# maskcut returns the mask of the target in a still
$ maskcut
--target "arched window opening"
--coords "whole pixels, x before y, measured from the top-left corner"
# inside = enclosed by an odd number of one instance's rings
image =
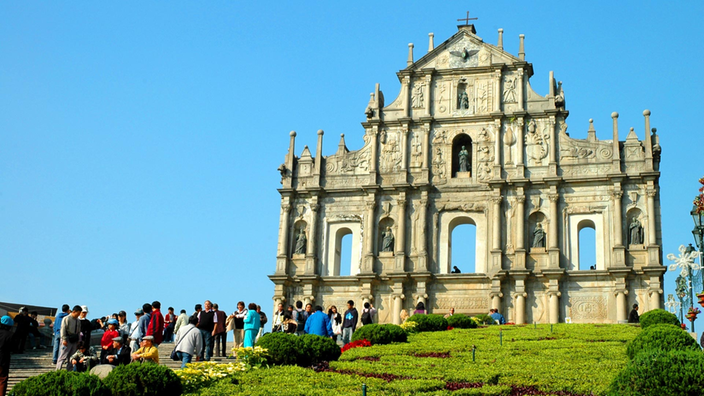
[[[476,273],[476,226],[473,224],[459,224],[452,230],[451,234],[449,250],[450,254],[449,260],[450,264],[450,272],[471,273]]]
[[[597,262],[596,255],[596,227],[592,221],[585,220],[579,223],[578,228],[579,228],[578,235],[578,262],[574,269],[580,270],[592,270],[596,269]]]
[[[352,258],[352,247],[353,233],[348,229],[341,229],[338,233],[338,240],[335,258],[335,275],[340,276],[351,276]]]
[[[459,134],[453,139],[452,156],[452,177],[458,177],[458,171],[461,174],[467,174],[466,172],[472,173],[472,139],[466,134]]]

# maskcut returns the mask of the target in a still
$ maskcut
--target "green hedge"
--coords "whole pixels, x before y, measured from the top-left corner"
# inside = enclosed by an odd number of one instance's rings
[[[415,314],[406,320],[417,323],[415,330],[419,332],[436,331],[442,331],[447,329],[448,325],[448,321],[442,315],[436,314]]]
[[[487,325],[495,325],[497,321],[488,314],[480,314],[475,316],[475,319],[480,323],[478,324]]]
[[[642,328],[644,329],[650,326],[658,324],[671,324],[680,327],[680,322],[677,317],[677,316],[665,310],[661,309],[655,309],[647,312],[640,316],[639,320]]]
[[[180,379],[170,368],[152,363],[133,363],[125,365],[116,366],[103,381],[111,390],[113,396],[158,396],[162,395],[177,396],[181,395],[183,391],[182,385]]]
[[[352,341],[362,340],[365,339],[374,345],[382,345],[397,342],[407,342],[407,333],[400,326],[392,324],[369,324],[363,326],[355,331],[352,337]]]
[[[53,396],[57,395],[68,396],[111,396],[110,388],[103,383],[98,376],[83,373],[71,372],[62,370],[60,371],[54,371],[26,379],[14,386],[10,394],[16,396]]]
[[[465,315],[461,314],[455,314],[447,318],[448,325],[454,328],[477,328],[478,326],[476,322],[469,317]]]
[[[333,361],[338,359],[341,353],[339,346],[330,338],[309,334],[298,336],[279,332],[262,335],[256,345],[267,349],[269,357],[268,362],[274,365],[297,365],[305,367],[324,361]]]
[[[678,350],[672,351],[652,350],[640,354],[633,359],[625,369],[621,371],[611,384],[609,390],[609,395],[616,396],[651,396],[674,395],[702,395],[704,391],[704,354],[692,350],[682,351]]]
[[[631,360],[638,354],[644,351],[657,350],[669,351],[672,350],[691,350],[698,351],[700,348],[692,336],[679,327],[669,324],[656,324],[648,327],[644,330],[629,343],[627,347],[627,355]]]

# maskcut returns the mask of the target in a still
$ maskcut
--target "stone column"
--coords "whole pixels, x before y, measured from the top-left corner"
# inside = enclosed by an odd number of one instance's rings
[[[502,123],[501,119],[495,119],[494,122],[495,135],[494,148],[494,153],[493,178],[496,179],[502,179],[501,164],[501,146],[502,148],[501,139],[502,134],[501,131],[502,127]]]
[[[405,126],[401,131],[401,135],[402,139],[401,144],[401,152],[402,156],[401,165],[401,170],[406,171],[408,167],[408,147],[409,127]]]
[[[521,67],[517,70],[518,78],[517,76],[516,87],[516,91],[518,102],[518,110],[522,111],[523,109],[524,111],[524,92],[523,94],[524,88],[523,90],[524,84],[524,71]]]
[[[619,289],[621,290],[616,290],[615,294],[616,298],[616,309],[617,323],[627,323],[627,300],[626,296],[628,293],[628,291],[624,289]]]
[[[392,295],[393,301],[393,305],[392,320],[393,324],[400,325],[401,323],[400,315],[400,311],[403,309],[402,306],[402,302],[404,298],[403,294],[394,294]]]
[[[613,121],[613,134],[612,149],[613,153],[612,156],[612,173],[620,173],[620,149],[618,133],[618,122],[617,120],[619,116],[618,112],[613,112],[611,116]]]
[[[318,212],[319,208],[318,201],[318,197],[314,196],[311,200],[310,209],[311,207],[310,224],[307,243],[306,258],[306,262],[305,275],[315,275],[317,251],[317,234]]]
[[[549,303],[549,323],[554,324],[559,323],[559,298],[562,294],[558,291],[548,291]]]
[[[653,171],[653,160],[652,141],[652,137],[650,131],[650,119],[651,111],[646,109],[642,112],[645,118],[645,171]]]
[[[515,309],[515,324],[525,324],[525,298],[527,297],[527,293],[524,292],[516,294]]]
[[[371,199],[365,202],[366,207],[364,237],[363,250],[364,248],[363,258],[364,256],[363,263],[362,273],[373,273],[374,253],[374,239],[376,234],[374,229],[375,225],[374,219],[375,215],[375,209],[376,203],[372,195]]]
[[[429,74],[425,76],[425,100],[424,105],[425,115],[428,116],[430,115],[431,95],[432,90],[431,88],[432,78],[432,74]]]
[[[555,116],[550,116],[549,119],[550,143],[549,150],[549,172],[550,176],[557,176],[557,162],[556,157],[557,145],[556,122]]]
[[[492,292],[490,293],[491,301],[491,308],[498,309],[500,309],[501,301],[501,297],[503,297],[503,293],[499,292]]]
[[[493,204],[492,213],[493,222],[492,231],[492,250],[501,250],[501,203],[503,197],[499,195],[500,196],[493,196],[491,199]]]
[[[649,307],[649,310],[659,309],[661,308],[660,303],[661,299],[660,296],[663,292],[663,290],[661,289],[649,289],[648,291],[650,299]]]
[[[404,192],[401,192],[397,201],[398,213],[397,225],[398,223],[397,233],[395,241],[395,254],[396,258],[395,263],[395,272],[405,272],[405,244],[406,236],[405,238],[406,224],[406,197]]]
[[[558,208],[559,194],[555,193],[552,193],[548,195],[550,202],[550,215],[548,233],[548,247],[552,249],[557,249],[559,237],[558,232]]]
[[[288,243],[289,226],[291,206],[289,199],[285,199],[281,206],[280,219],[280,223],[281,227],[279,233],[277,260],[277,267],[276,274],[285,274],[288,257],[287,247]]]
[[[515,212],[516,220],[516,240],[515,249],[525,249],[524,239],[525,237],[525,219],[524,221],[525,212],[524,208],[525,204],[525,195],[516,195],[516,208]]]
[[[656,232],[656,226],[655,199],[657,192],[654,188],[648,188],[646,191],[647,198],[648,222],[648,245],[653,246],[657,245]]]
[[[403,97],[404,117],[410,117],[410,110],[411,106],[410,97],[411,92],[410,87],[411,80],[410,76],[405,76],[403,80]]]
[[[524,178],[525,174],[524,155],[524,139],[525,133],[524,129],[525,127],[524,123],[524,119],[519,117],[516,121],[517,125],[518,125],[516,147],[517,155],[516,159],[517,173],[517,178]]]
[[[375,174],[377,170],[377,166],[378,156],[377,154],[378,150],[378,141],[379,127],[376,125],[372,127],[371,148],[370,174]]]
[[[493,80],[494,90],[495,94],[492,101],[492,112],[500,112],[500,104],[502,95],[501,88],[501,70],[494,70],[494,76]],[[498,156],[498,150],[497,153]]]
[[[424,171],[428,171],[431,159],[429,145],[430,126],[429,122],[423,130],[422,139],[422,164],[421,169]]]
[[[419,202],[418,211],[419,211],[418,218],[419,223],[418,226],[418,255],[419,253],[418,262],[418,267],[415,272],[424,272],[428,270],[427,263],[428,254],[427,249],[427,237],[426,233],[427,229],[427,217],[428,195],[428,191],[421,191],[421,198]]]
[[[614,211],[613,215],[614,229],[614,246],[623,246],[623,238],[622,207],[621,201],[623,193],[619,186],[614,188],[614,191],[612,192]]]

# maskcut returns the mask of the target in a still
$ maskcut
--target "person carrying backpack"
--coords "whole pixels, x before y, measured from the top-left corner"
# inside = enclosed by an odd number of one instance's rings
[[[376,310],[371,303],[367,302],[365,302],[361,317],[362,326],[363,325],[372,324],[373,322],[373,318],[376,313]]]

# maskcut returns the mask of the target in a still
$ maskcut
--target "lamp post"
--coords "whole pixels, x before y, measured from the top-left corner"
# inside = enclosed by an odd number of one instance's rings
[[[680,322],[682,319],[682,317],[681,302],[675,300],[673,294],[668,294],[668,297],[666,303],[665,301],[665,306],[670,313],[676,314],[676,313],[679,308],[680,312]]]
[[[694,223],[694,227],[692,231],[693,236],[697,247],[699,252],[700,267],[702,263],[702,257],[704,257],[704,211],[699,211],[697,206],[695,205],[690,213],[693,219]],[[699,285],[704,288],[704,270],[700,269],[699,274],[700,274]]]
[[[684,299],[686,295],[687,288],[686,283],[686,279],[680,275],[676,278],[676,287],[675,291],[677,296],[679,300],[680,316],[679,314],[680,323],[684,323],[683,321],[684,317],[683,315]]]
[[[694,308],[693,295],[693,286],[692,282],[693,276],[693,272],[700,269],[699,264],[694,263],[694,257],[698,255],[690,244],[687,248],[683,244],[679,248],[680,255],[676,256],[673,254],[667,254],[667,259],[675,262],[669,266],[669,270],[674,271],[680,268],[680,275],[677,279],[677,288],[680,290],[685,290],[689,297],[689,303],[690,311],[688,314],[691,325],[691,332],[695,332],[694,323],[696,316],[696,312],[692,313]]]

